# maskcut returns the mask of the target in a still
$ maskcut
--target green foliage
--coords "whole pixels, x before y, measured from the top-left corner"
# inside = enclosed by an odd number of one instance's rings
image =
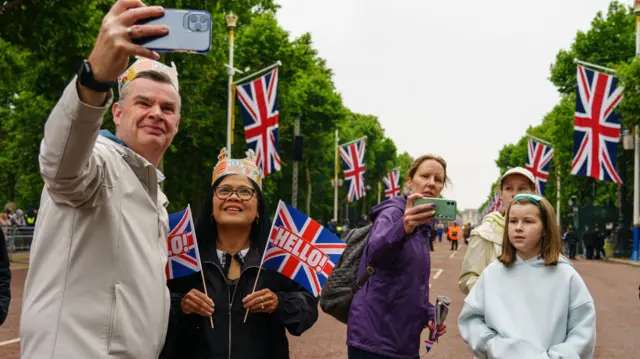
[[[638,124],[640,105],[638,90],[640,83],[640,66],[634,58],[635,48],[635,16],[630,8],[614,0],[610,5],[606,16],[599,12],[591,23],[592,27],[586,32],[579,31],[569,50],[560,50],[556,57],[556,61],[551,67],[550,79],[558,89],[562,96],[560,101],[544,118],[541,124],[529,128],[526,133],[554,144],[555,155],[549,172],[549,176],[544,195],[555,207],[557,196],[557,175],[559,171],[561,182],[560,193],[563,223],[568,220],[567,213],[568,199],[575,194],[582,203],[591,203],[595,205],[616,205],[618,185],[610,182],[599,181],[591,178],[571,175],[570,170],[574,147],[573,130],[575,107],[576,66],[574,58],[607,67],[616,67],[618,75],[625,85],[624,99],[618,110],[627,126]],[[524,166],[527,156],[527,138],[525,134],[514,144],[506,144],[500,152],[496,163],[502,173],[511,167]],[[618,167],[626,176],[627,200],[631,200],[633,172],[632,155],[627,154],[620,145],[618,151]],[[490,192],[490,197],[493,193],[495,182]],[[487,201],[480,208],[486,207]]]
[[[635,16],[631,8],[614,0],[610,5],[606,17],[599,11],[593,20],[590,29],[586,32],[578,31],[576,38],[568,50],[560,50],[556,56],[556,61],[551,67],[551,74],[550,79],[562,94],[568,94],[575,91],[576,77],[576,65],[573,60],[577,59],[602,66],[611,67],[630,60],[635,56]]]
[[[213,38],[210,52],[204,55],[162,54],[161,62],[175,62],[178,69],[182,101],[180,130],[163,159],[162,168],[167,176],[164,189],[171,201],[170,212],[191,204],[195,211],[199,210],[210,185],[211,172],[220,150],[226,144],[227,104],[227,70],[229,38],[224,15],[231,10],[239,17],[235,35],[234,67],[251,73],[279,61],[283,63],[279,73],[279,144],[283,167],[281,171],[268,176],[264,183],[264,196],[273,208],[279,199],[290,202],[292,190],[292,164],[294,119],[299,116],[304,143],[304,158],[300,164],[298,206],[319,220],[327,220],[333,214],[333,186],[335,146],[334,131],[339,128],[342,142],[367,135],[366,183],[371,189],[368,196],[352,205],[357,208],[357,213],[367,212],[377,199],[377,184],[385,173],[395,167],[401,167],[404,175],[413,160],[406,152],[397,157],[395,144],[387,137],[375,116],[354,114],[344,106],[332,80],[332,72],[314,48],[311,36],[307,33],[293,40],[278,24],[274,15],[278,8],[273,0],[227,0],[223,1],[159,0],[154,3],[169,8],[200,8],[211,12]],[[0,169],[0,203],[14,199],[21,208],[37,207],[43,183],[39,173],[37,158],[45,120],[65,87],[74,76],[80,63],[91,51],[103,17],[115,0],[65,1],[41,0],[23,2],[0,11]],[[243,156],[246,148],[240,112],[236,104],[233,157]],[[102,124],[104,128],[115,130],[109,113]],[[344,204],[347,189],[343,186],[339,190],[340,202]]]

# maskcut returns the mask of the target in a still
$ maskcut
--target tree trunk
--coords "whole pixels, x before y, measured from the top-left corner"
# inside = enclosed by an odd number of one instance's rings
[[[305,168],[307,184],[306,208],[306,215],[310,217],[311,217],[311,210],[310,206],[312,191],[312,186],[310,170],[308,160],[307,158],[305,161]]]
[[[14,173],[9,173],[7,177],[8,182],[7,185],[8,198],[9,202],[15,202],[15,192],[16,178],[16,174]]]

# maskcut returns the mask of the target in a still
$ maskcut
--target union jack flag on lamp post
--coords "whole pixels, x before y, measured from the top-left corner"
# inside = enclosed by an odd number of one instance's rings
[[[591,177],[601,180],[623,183],[615,169],[616,165],[617,146],[620,139],[620,116],[613,111],[621,103],[623,89],[617,77],[588,69],[582,66],[578,66],[577,73],[576,108],[574,126],[574,156],[571,166],[571,174]]]
[[[401,195],[401,190],[402,188],[400,184],[400,168],[396,168],[390,172],[383,178],[385,199],[387,199]]]
[[[551,161],[554,155],[554,151],[552,147],[536,141],[529,137],[528,148],[528,154],[525,168],[530,171],[534,176],[536,180],[536,185],[540,194],[544,196],[544,189],[548,179],[549,173],[548,171],[550,166]]]
[[[276,66],[273,70],[255,80],[242,85],[237,85],[238,98],[241,104],[241,110],[247,144],[256,153],[258,166],[261,170],[264,177],[281,169],[281,161],[278,151],[278,133],[279,123],[278,100],[278,70]]]
[[[344,176],[348,190],[348,199],[350,203],[361,198],[366,194],[366,187],[364,182],[365,164],[365,141],[366,137],[362,138],[346,144],[339,146],[340,150],[339,150],[343,165]]]

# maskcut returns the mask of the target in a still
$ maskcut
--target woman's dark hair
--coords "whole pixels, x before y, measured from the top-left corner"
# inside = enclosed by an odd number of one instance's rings
[[[212,250],[216,248],[217,230],[217,224],[212,215],[214,190],[226,176],[217,179],[209,189],[208,194],[204,201],[198,220],[196,222],[196,236],[198,240],[198,244],[200,248],[207,248]],[[250,236],[251,248],[257,248],[261,254],[266,245],[271,225],[267,207],[260,188],[256,183],[250,180],[255,191],[258,201],[258,212],[259,219],[257,223],[253,222]]]

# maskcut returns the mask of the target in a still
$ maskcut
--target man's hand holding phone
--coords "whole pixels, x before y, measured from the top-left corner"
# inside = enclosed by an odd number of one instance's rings
[[[118,0],[104,17],[95,45],[88,59],[96,80],[103,82],[115,81],[128,68],[130,56],[138,56],[158,60],[159,54],[139,45],[133,44],[132,39],[153,36],[162,36],[168,33],[167,25],[134,25],[140,20],[162,16],[165,10],[160,6],[147,6],[138,0]]]
[[[404,231],[406,235],[412,234],[417,226],[424,224],[433,218],[436,212],[433,204],[429,204],[415,205],[414,202],[418,199],[423,198],[422,194],[416,193],[410,195],[407,199],[407,203],[404,215],[403,216],[403,223]]]
[[[93,49],[88,58],[88,63],[90,67],[91,75],[96,82],[106,84],[115,82],[118,78],[127,68],[131,56],[139,56],[157,60],[160,56],[155,52],[136,44],[132,43],[132,39],[150,36],[165,36],[168,32],[168,27],[160,25],[135,25],[137,21],[148,18],[162,16],[164,9],[159,6],[152,6],[148,7],[139,0],[118,0],[104,17]],[[95,91],[78,83],[78,94],[82,102],[96,107],[103,106],[108,92]]]

